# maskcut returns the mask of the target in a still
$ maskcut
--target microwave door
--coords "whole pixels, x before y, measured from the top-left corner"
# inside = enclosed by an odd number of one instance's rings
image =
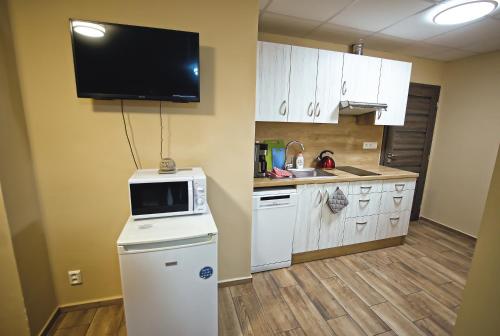
[[[132,215],[137,218],[145,218],[163,216],[187,214],[192,212],[192,181],[177,181],[173,182],[160,182],[148,183],[130,184],[130,190]]]

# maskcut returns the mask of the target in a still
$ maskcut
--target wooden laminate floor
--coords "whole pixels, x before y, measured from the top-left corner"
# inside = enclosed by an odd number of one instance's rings
[[[474,240],[429,224],[424,221],[412,222],[404,245],[385,249],[294,265],[289,268],[254,274],[253,283],[219,289],[219,334],[232,336],[247,335],[278,335],[282,336],[321,335],[355,336],[376,335],[382,336],[399,335],[451,335],[459,307],[475,244]],[[68,335],[127,335],[121,304],[102,307],[64,313],[60,315],[50,334],[59,336]]]

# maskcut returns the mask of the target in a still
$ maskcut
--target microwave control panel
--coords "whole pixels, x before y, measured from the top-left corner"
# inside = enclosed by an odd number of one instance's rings
[[[196,213],[203,213],[207,212],[206,179],[202,178],[198,179],[195,178],[193,181],[193,197],[194,203],[193,205],[195,214]]]

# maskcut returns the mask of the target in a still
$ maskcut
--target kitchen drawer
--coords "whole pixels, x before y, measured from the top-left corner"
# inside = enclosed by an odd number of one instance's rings
[[[407,210],[411,209],[414,191],[412,190],[404,190],[400,192],[396,191],[382,193],[380,209],[380,213],[389,213]]]
[[[368,216],[378,214],[380,205],[381,197],[382,193],[371,193],[367,194],[357,194],[348,196],[349,204],[347,207],[347,217],[353,217]]]
[[[370,180],[368,181],[361,181],[351,182],[349,188],[349,194],[367,194],[372,193],[381,192],[382,188],[382,182],[380,181]]]
[[[378,222],[376,235],[376,239],[382,239],[394,237],[403,236],[407,234],[410,217],[410,210],[404,210],[406,211],[383,214],[380,214],[378,218]]]
[[[373,215],[371,216],[356,217],[351,218],[347,218],[345,223],[343,245],[347,245],[365,242],[375,240],[376,234],[378,215]]]
[[[400,192],[404,190],[414,190],[415,188],[416,183],[416,179],[412,179],[394,180],[390,179],[392,180],[387,180],[383,182],[382,190],[385,192],[395,191]]]

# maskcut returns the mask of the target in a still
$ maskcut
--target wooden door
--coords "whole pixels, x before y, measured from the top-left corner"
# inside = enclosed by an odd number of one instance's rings
[[[358,102],[367,102],[372,103],[377,102],[381,65],[381,59],[373,57],[352,54],[344,53],[343,73],[341,91],[341,99],[342,101],[346,100]]]
[[[308,48],[304,47],[292,46],[291,53],[290,80],[290,88],[288,109],[289,109],[287,122],[313,122],[314,118],[315,95],[316,91],[316,84],[318,61],[318,49]]]
[[[316,104],[314,110],[315,117],[314,120],[315,123],[328,123],[337,124],[338,121],[342,74],[343,58],[343,53],[325,50],[319,50],[318,61],[318,66],[316,86]]]
[[[386,59],[382,59],[380,82],[378,97],[378,103],[385,103],[389,106],[386,111],[379,111],[375,120],[375,125],[388,125],[399,126],[404,125],[410,80],[412,63],[390,60]]]
[[[258,49],[257,90],[256,113],[256,121],[287,121],[288,113],[288,105],[289,83],[291,46],[287,45],[267,42],[259,42]]]
[[[419,218],[421,204],[424,188],[433,133],[440,90],[439,86],[411,83],[410,86],[407,105],[405,122],[403,126],[386,126],[384,130],[384,135],[382,145],[381,159],[380,161],[382,165],[419,173],[419,176],[417,180],[411,213],[411,219],[415,220]]]

